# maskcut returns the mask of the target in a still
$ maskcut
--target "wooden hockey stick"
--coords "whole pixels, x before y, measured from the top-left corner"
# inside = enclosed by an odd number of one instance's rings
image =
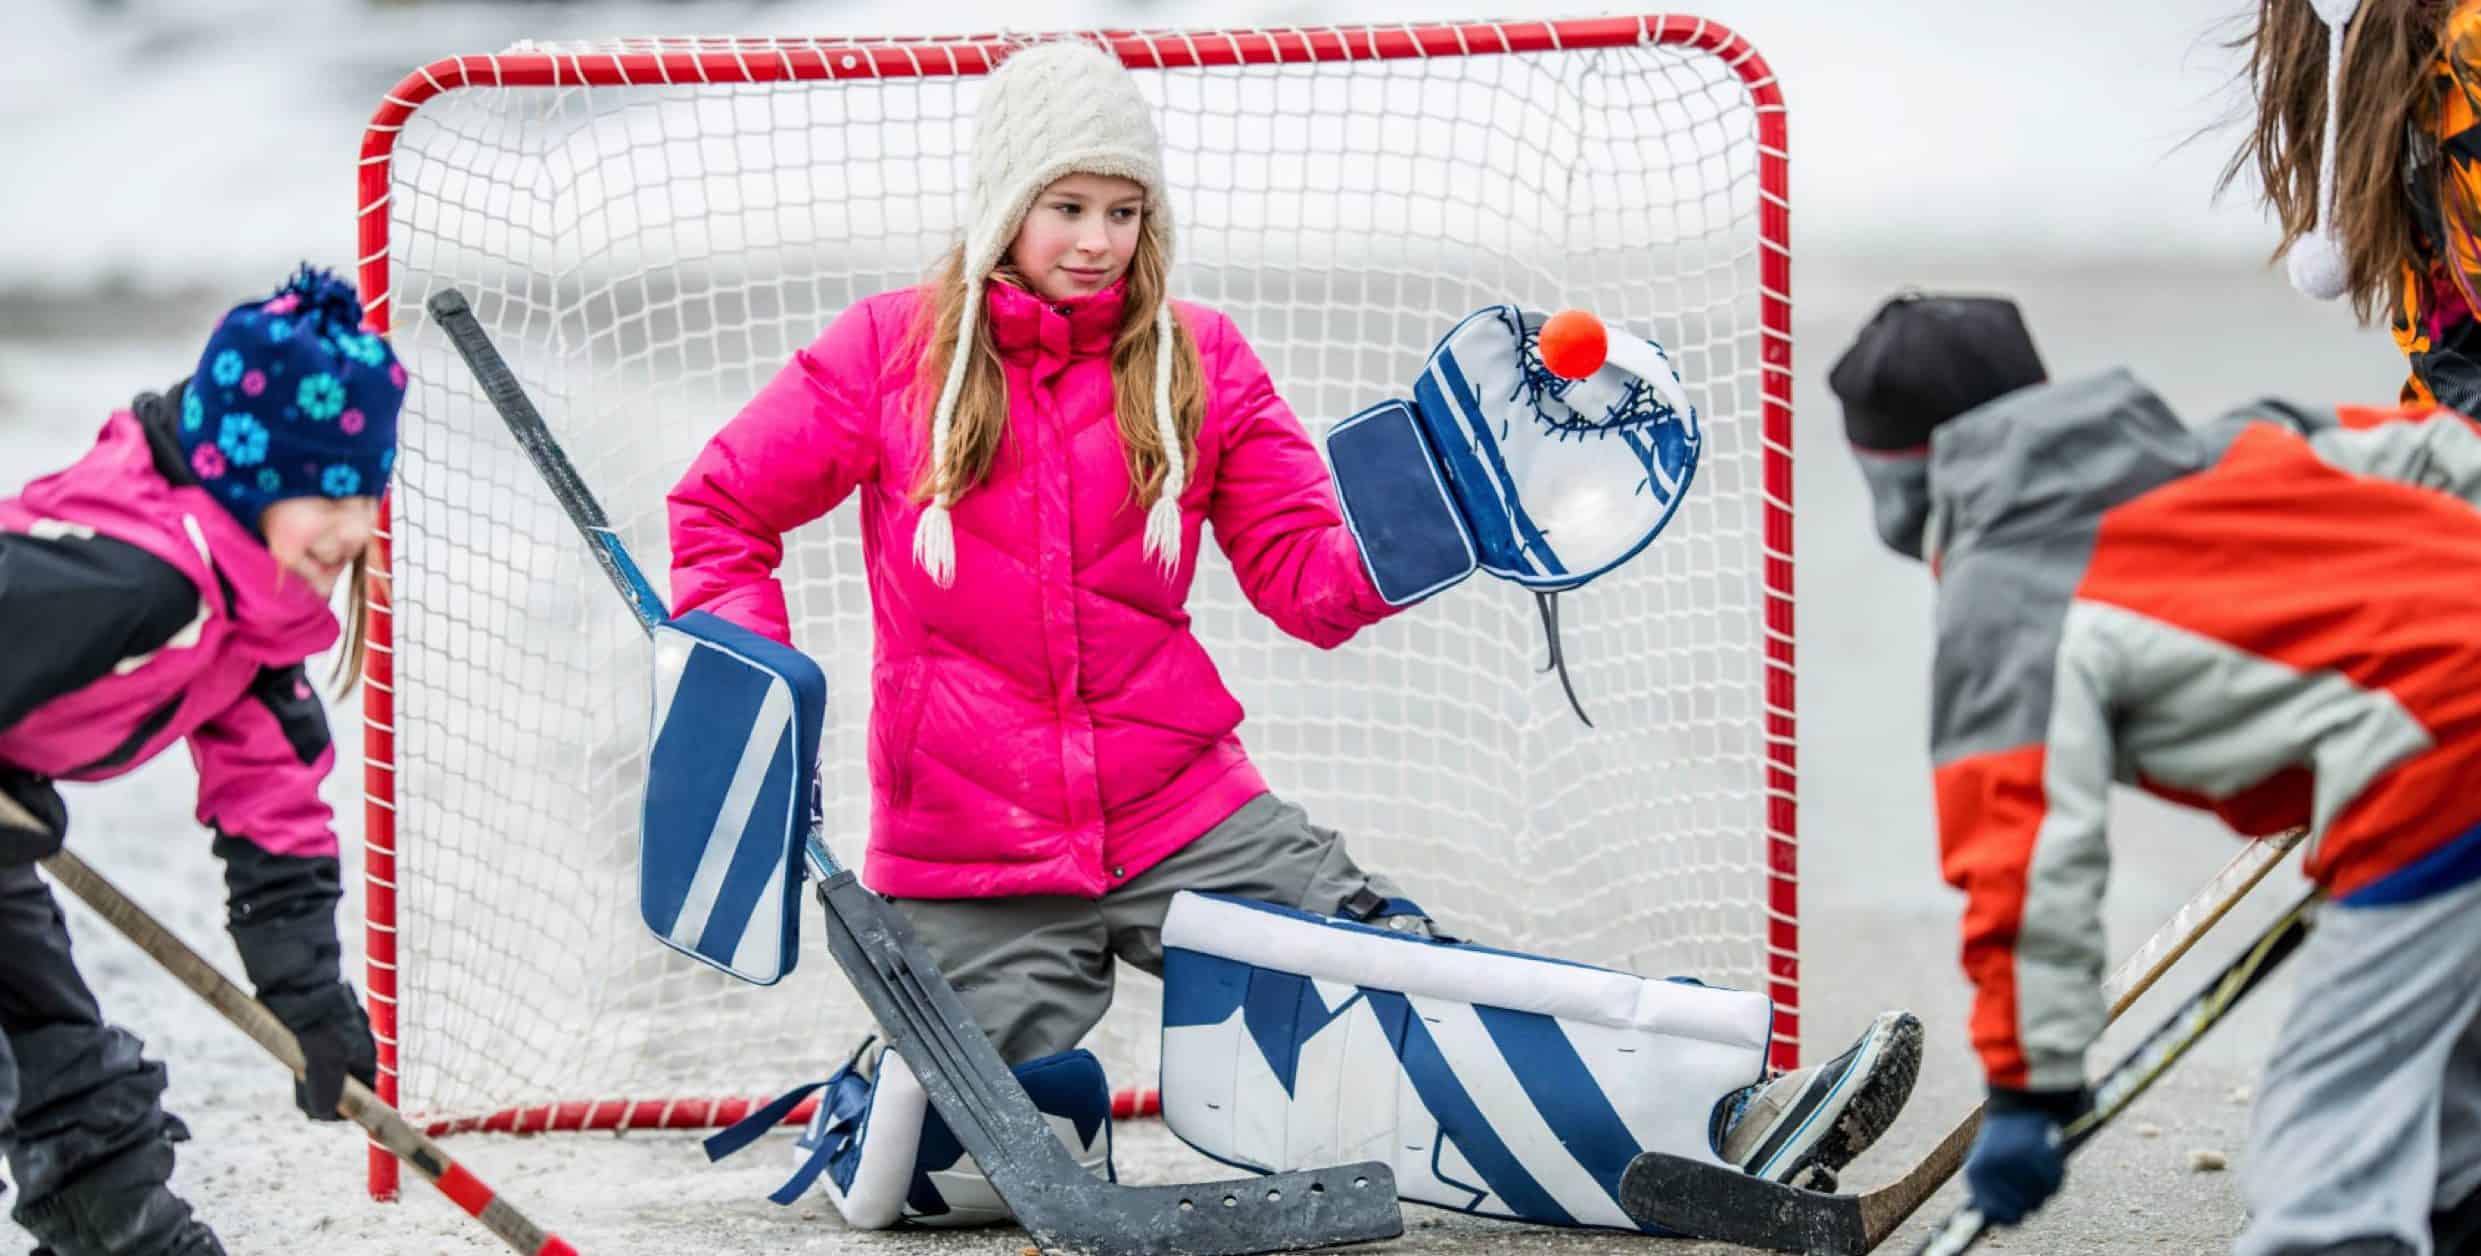
[[[50,827],[5,792],[0,792],[0,823],[39,834],[50,835]]]
[[[815,827],[805,845],[827,920],[831,952],[893,1046],[911,1067],[929,1100],[1021,1225],[1039,1245],[1107,1256],[1230,1256],[1305,1249],[1395,1237],[1403,1228],[1392,1169],[1377,1161],[1222,1182],[1161,1186],[1128,1186],[1100,1181],[1070,1155],[900,915],[837,863]],[[653,632],[669,613],[460,293],[450,288],[431,297],[427,308],[475,374],[484,392],[582,534],[643,629]]]
[[[1842,1256],[1873,1251],[1959,1170],[1979,1128],[1984,1108],[1977,1104],[1921,1161],[1894,1182],[1861,1194],[1832,1194],[1756,1178],[1735,1169],[1657,1152],[1641,1154],[1622,1176],[1621,1204],[1638,1223],[1761,1249]],[[2107,1021],[2115,1021],[2249,893],[2306,835],[2302,828],[2249,844],[2107,977],[2102,988],[2112,997]]]
[[[149,956],[300,1078],[305,1075],[306,1063],[294,1034],[273,1014],[72,852],[62,850],[39,861],[42,867]],[[348,1076],[338,1110],[513,1249],[529,1256],[576,1256],[573,1246],[536,1225],[441,1149],[359,1081]]]

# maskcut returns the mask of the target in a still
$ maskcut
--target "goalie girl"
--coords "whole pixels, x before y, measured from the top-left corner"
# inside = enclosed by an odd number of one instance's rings
[[[1771,1009],[1765,997],[1445,943],[1395,882],[1358,866],[1341,838],[1271,792],[1233,733],[1243,714],[1190,629],[1184,604],[1209,525],[1252,604],[1294,637],[1330,649],[1499,552],[1487,523],[1523,510],[1431,465],[1402,405],[1371,412],[1336,454],[1345,502],[1361,501],[1357,540],[1318,452],[1229,318],[1168,297],[1174,223],[1151,109],[1116,59],[1084,42],[1019,50],[987,80],[977,109],[969,234],[922,286],[867,298],[833,321],[707,447],[670,495],[675,611],[703,610],[782,643],[790,634],[776,568],[784,534],[858,494],[875,623],[867,882],[899,905],[977,1020],[1075,1148],[1106,1169],[1108,1087],[1079,1043],[1108,1010],[1117,962],[1165,976],[1165,1113],[1175,1132],[1218,1159],[1267,1171],[1305,1167],[1388,1147],[1408,1199],[1543,1222],[1629,1225],[1612,1197],[1627,1159],[1646,1145],[1722,1159],[1782,1180],[1833,1172],[1882,1132],[1907,1097],[1918,1059],[1919,1022],[1890,1012],[1832,1061],[1765,1082]],[[834,1080],[803,1143],[807,1168],[854,1226],[993,1220],[1004,1214],[933,1120],[899,1057],[867,1050]],[[1460,345],[1512,372],[1521,319],[1469,319]],[[1655,407],[1670,378],[1613,392],[1609,404]]]
[[[223,1248],[167,1185],[184,1126],[159,1104],[167,1073],[129,1032],[108,1023],[74,964],[62,915],[34,862],[60,848],[71,818],[52,782],[113,780],[185,740],[199,775],[197,814],[224,865],[229,928],[257,997],[295,1034],[309,1065],[294,1100],[310,1119],[336,1121],[344,1077],[373,1079],[376,1049],[360,1002],[341,976],[335,910],[342,894],[336,840],[319,789],[333,762],[328,725],[303,663],[340,637],[330,598],[339,583],[358,593],[380,493],[391,469],[405,374],[385,340],[364,330],[353,286],[307,267],[276,294],[237,305],[209,336],[194,374],[113,414],[84,458],[0,501],[0,852],[0,1132],[18,1192],[12,1218],[55,1256],[206,1256]],[[364,641],[357,612],[340,656],[340,675],[357,670]]]

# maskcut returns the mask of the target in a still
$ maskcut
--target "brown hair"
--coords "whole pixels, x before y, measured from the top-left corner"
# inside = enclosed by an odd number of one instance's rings
[[[2404,263],[2419,256],[2419,234],[2403,180],[2409,128],[2418,118],[2448,7],[2433,0],[2362,0],[2344,35],[2337,183],[2333,204],[2320,206],[2321,161],[2327,99],[2328,29],[2306,0],[2260,0],[2255,28],[2229,45],[2249,51],[2248,75],[2255,100],[2255,126],[2226,164],[2215,188],[2218,194],[2252,168],[2283,232],[2271,258],[2281,260],[2301,238],[2319,230],[2321,209],[2335,225],[2353,310],[2365,326],[2381,301],[2391,311],[2403,302]]]
[[[369,604],[379,578],[372,574],[370,560],[375,547],[368,547],[353,559],[347,573],[346,585],[351,594],[347,600],[342,643],[329,684],[338,686],[335,696],[340,699],[350,696],[362,674],[368,650]]]
[[[1127,275],[1123,317],[1111,351],[1116,419],[1134,498],[1141,508],[1151,506],[1161,487],[1167,466],[1154,415],[1154,367],[1157,349],[1157,316],[1167,297],[1167,264],[1153,232],[1141,230]],[[913,492],[915,501],[928,501],[944,489],[958,495],[987,479],[1008,423],[1006,387],[988,317],[976,319],[974,345],[955,406],[944,466],[926,467]],[[941,259],[927,285],[928,293],[904,341],[903,356],[919,360],[909,399],[926,427],[930,423],[957,346],[959,324],[967,293],[962,244]],[[1204,412],[1202,369],[1194,342],[1175,317],[1170,398],[1186,466],[1195,466],[1196,440]],[[1004,263],[992,280],[1022,283]]]

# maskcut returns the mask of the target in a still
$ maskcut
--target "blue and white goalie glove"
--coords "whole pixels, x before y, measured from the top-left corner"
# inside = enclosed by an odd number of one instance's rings
[[[1391,604],[1406,605],[1458,583],[1477,568],[1537,591],[1551,645],[1551,661],[1567,685],[1551,595],[1581,586],[1635,556],[1668,524],[1690,485],[1702,444],[1698,417],[1678,373],[1658,344],[1617,333],[1581,311],[1558,315],[1563,376],[1544,362],[1541,339],[1547,316],[1500,304],[1468,315],[1435,346],[1414,388],[1413,401],[1382,401],[1335,426],[1326,441],[1343,508],[1378,590]],[[1602,333],[1599,351],[1582,362],[1572,342],[1579,327]]]

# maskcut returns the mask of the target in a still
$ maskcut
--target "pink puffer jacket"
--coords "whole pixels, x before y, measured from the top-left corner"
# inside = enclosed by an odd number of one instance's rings
[[[0,733],[0,764],[64,780],[100,781],[126,774],[177,741],[187,739],[199,773],[199,822],[246,839],[279,856],[335,855],[332,813],[317,792],[333,763],[316,697],[299,677],[282,678],[292,693],[252,692],[264,669],[287,669],[335,643],[340,627],[325,598],[282,570],[264,545],[195,483],[173,484],[157,471],[145,432],[133,413],[112,415],[93,450],[70,468],[30,483],[17,498],[0,499],[0,530],[41,535],[47,531],[98,534],[134,545],[175,568],[198,589],[198,618],[164,646],[72,692],[52,698]],[[289,731],[280,709],[319,729],[315,738]]]
[[[1120,288],[1058,306],[1004,282],[988,286],[988,320],[1004,362],[1011,423],[990,477],[953,506],[957,559],[953,585],[936,586],[910,556],[918,507],[908,493],[927,461],[928,427],[906,402],[916,363],[897,352],[921,298],[915,289],[881,294],[853,306],[795,358],[704,450],[669,497],[675,611],[703,609],[782,642],[789,639],[783,592],[774,578],[785,532],[821,515],[858,489],[875,629],[869,765],[874,813],[864,879],[878,892],[904,897],[1099,896],[1170,855],[1266,788],[1234,733],[1243,713],[1192,632],[1185,607],[1203,529],[1210,522],[1250,601],[1292,636],[1331,648],[1392,611],[1372,586],[1319,454],[1232,322],[1212,309],[1180,303],[1175,312],[1201,351],[1208,406],[1183,504],[1183,562],[1171,580],[1141,552],[1142,510],[1133,502],[1114,413],[1108,349],[1122,316]]]

